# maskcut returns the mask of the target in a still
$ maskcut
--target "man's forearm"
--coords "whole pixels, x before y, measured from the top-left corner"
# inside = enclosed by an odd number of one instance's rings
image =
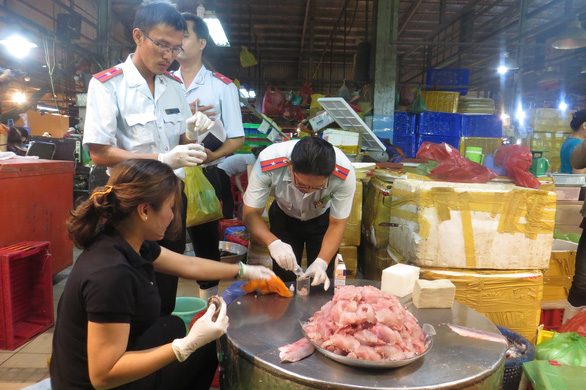
[[[235,138],[230,138],[226,139],[224,143],[216,150],[211,153],[212,156],[207,158],[206,163],[212,162],[218,159],[232,154],[241,147],[244,143],[244,137],[237,137]]]
[[[265,209],[257,209],[244,205],[243,212],[243,221],[247,229],[254,238],[260,243],[266,246],[270,244],[274,241],[278,239],[275,235],[271,233],[265,222],[262,219],[262,213]]]
[[[327,230],[323,237],[322,244],[318,257],[329,263],[338,250],[342,242],[345,230],[347,223],[347,219],[338,219],[330,217],[329,225]]]
[[[108,145],[90,144],[89,151],[92,160],[96,166],[100,166],[113,167],[121,162],[134,158],[141,159],[151,159],[158,160],[158,154],[140,153],[136,153],[128,151],[112,146]]]

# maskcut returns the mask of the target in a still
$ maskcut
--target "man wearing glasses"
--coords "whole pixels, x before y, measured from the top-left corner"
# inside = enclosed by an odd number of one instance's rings
[[[199,165],[207,158],[203,146],[193,143],[200,131],[206,131],[213,122],[202,113],[192,114],[184,96],[180,80],[165,71],[183,50],[182,43],[186,24],[178,10],[169,2],[151,2],[140,6],[136,14],[132,35],[136,45],[135,53],[129,55],[125,62],[95,75],[89,84],[83,142],[96,166],[113,167],[123,161],[133,158],[156,159],[171,166],[179,177],[185,178],[183,167]],[[173,310],[175,305],[177,277],[157,273],[157,283],[161,297],[161,313],[168,316]],[[180,240],[171,242],[164,240],[159,244],[177,253],[183,253],[185,249],[185,233]],[[182,221],[185,225],[185,208]]]
[[[285,281],[295,280],[295,272],[301,262],[304,246],[306,247],[308,267],[304,275],[313,278],[312,285],[324,284],[324,290],[328,289],[330,284],[329,277],[333,277],[334,258],[341,244],[347,221],[351,211],[353,198],[356,186],[355,173],[349,160],[342,151],[320,138],[307,136],[299,140],[294,140],[271,145],[262,152],[253,168],[244,197],[243,219],[247,228],[257,241],[267,246],[273,260],[273,271]],[[269,195],[276,197],[269,210],[270,230],[261,218]]]

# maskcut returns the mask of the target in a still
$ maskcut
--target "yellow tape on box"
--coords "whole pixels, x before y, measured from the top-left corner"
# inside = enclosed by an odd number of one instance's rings
[[[567,299],[569,291],[575,271],[575,266],[577,246],[579,246],[575,243],[561,240],[554,240],[549,267],[544,273],[543,302],[562,301],[560,307],[563,308]]]
[[[429,280],[448,279],[456,286],[456,295],[455,300],[483,314],[497,325],[508,328],[522,335],[532,342],[536,340],[536,334],[540,319],[543,288],[543,274],[538,271],[480,271],[456,269],[436,269],[421,267],[420,272],[420,278]]]
[[[362,224],[362,230],[364,237],[368,243],[372,245],[376,248],[384,248],[388,245],[389,233],[390,212],[391,200],[391,190],[392,184],[383,181],[375,177],[370,180],[363,207]]]
[[[556,196],[554,191],[533,190],[500,183],[477,184],[437,182],[397,179],[392,187],[391,222],[398,225],[389,232],[389,244],[410,263],[421,266],[460,268],[499,269],[546,269],[549,262],[555,222]]]
[[[362,181],[356,181],[356,189],[353,200],[352,205],[352,209],[349,216],[343,238],[342,245],[349,246],[359,246],[360,244],[361,219],[362,217],[362,196],[363,192],[362,187]]]

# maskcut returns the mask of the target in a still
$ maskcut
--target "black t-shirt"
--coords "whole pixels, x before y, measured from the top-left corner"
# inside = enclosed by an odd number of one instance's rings
[[[87,342],[87,321],[99,323],[130,323],[130,331],[128,349],[132,347],[134,339],[155,323],[159,316],[161,303],[155,280],[153,262],[160,255],[161,249],[156,242],[144,242],[139,255],[134,250],[115,229],[106,229],[90,246],[83,251],[73,267],[58,305],[57,320],[53,338],[53,349],[50,367],[51,382],[53,390],[70,389],[92,389],[88,371]]]

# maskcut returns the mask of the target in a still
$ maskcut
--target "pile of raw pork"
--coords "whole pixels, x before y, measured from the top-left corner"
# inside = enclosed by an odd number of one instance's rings
[[[303,327],[306,336],[315,344],[331,352],[351,358],[372,361],[402,360],[417,356],[426,351],[424,343],[424,335],[414,316],[404,308],[396,297],[371,286],[358,287],[354,286],[346,286],[339,289],[332,300],[326,303]]]

